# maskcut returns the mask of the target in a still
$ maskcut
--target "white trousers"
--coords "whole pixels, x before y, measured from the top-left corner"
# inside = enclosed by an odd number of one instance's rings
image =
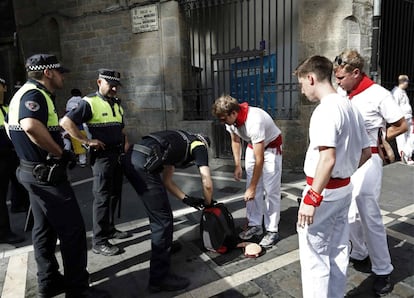
[[[407,118],[406,121],[408,128],[407,132],[401,134],[396,137],[396,141],[399,155],[402,151],[408,157],[412,158],[411,157],[414,151],[413,136],[413,129],[412,118]]]
[[[264,164],[262,173],[256,189],[256,195],[254,199],[246,202],[246,208],[248,223],[249,226],[261,226],[263,215],[264,217],[264,225],[266,230],[272,232],[278,232],[278,226],[280,219],[280,204],[281,194],[280,190],[281,184],[282,162],[282,155],[278,154],[277,153],[275,148],[267,148],[264,153]],[[252,148],[247,147],[245,156],[246,180],[246,185],[249,186],[252,178],[255,161],[255,159]]]
[[[373,154],[371,158],[361,167],[355,172],[351,178],[351,183],[353,184],[352,203],[349,211],[350,233],[350,238],[352,245],[351,257],[361,261],[369,255],[372,265],[372,270],[375,274],[380,275],[390,274],[393,270],[387,242],[387,237],[380,212],[379,199],[381,190],[383,169],[381,157],[377,154]]]
[[[320,206],[316,208],[313,225],[307,225],[303,228],[297,227],[299,243],[299,250],[301,269],[302,290],[304,298],[343,298],[346,290],[346,274],[349,258],[349,235],[348,212],[351,201],[352,184],[337,189],[325,190],[322,194],[326,200],[330,196],[338,199],[330,202],[323,200]],[[302,198],[306,193],[310,186],[306,186]]]

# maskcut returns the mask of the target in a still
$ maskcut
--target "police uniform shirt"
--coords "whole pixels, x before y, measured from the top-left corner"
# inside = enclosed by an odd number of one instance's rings
[[[22,95],[19,106],[18,122],[25,118],[33,118],[38,120],[47,127],[49,116],[48,105],[45,97],[38,89],[31,89]],[[27,161],[38,162],[42,162],[46,160],[48,152],[42,149],[32,142],[26,133],[19,127],[16,128],[10,127],[9,132],[17,154],[19,158]],[[57,126],[52,128],[49,132],[53,139],[59,146],[63,148],[63,141],[61,135],[59,126]],[[34,80],[29,79],[27,83],[34,84],[37,88],[46,92],[50,97],[54,103],[55,96],[50,93],[42,84]],[[56,114],[56,110],[50,112]]]
[[[122,116],[122,120],[119,122],[110,121],[105,123],[95,124],[88,123],[93,117],[92,109],[89,103],[83,97],[78,106],[67,113],[66,116],[70,118],[76,125],[82,125],[82,123],[86,123],[90,132],[92,139],[97,139],[103,142],[107,146],[123,144],[123,136],[122,131],[124,127],[123,114],[122,108],[118,99],[114,99],[106,98],[98,92],[85,96],[89,98],[98,97],[109,104],[104,111],[100,111],[103,120],[111,115],[118,114],[118,113]]]
[[[177,167],[185,166],[193,162],[199,167],[202,166],[208,166],[208,152],[206,147],[203,142],[197,139],[195,135],[182,131],[178,132],[173,130],[167,130],[153,133],[151,134],[156,135],[161,138],[167,143],[171,145],[165,160],[164,163],[166,165],[173,165]],[[184,161],[185,155],[187,149],[187,157]],[[188,139],[189,145],[187,142]]]
[[[369,140],[365,129],[364,122],[361,115],[349,100],[337,94],[331,94],[322,98],[319,105],[315,109],[311,117],[309,127],[309,133],[310,143],[305,158],[304,169],[305,175],[314,178],[320,155],[318,147],[334,147],[336,152],[336,161],[330,177],[337,178],[348,178],[357,170],[363,148],[369,147]]]

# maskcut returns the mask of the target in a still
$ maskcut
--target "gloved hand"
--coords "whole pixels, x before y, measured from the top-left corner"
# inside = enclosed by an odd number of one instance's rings
[[[63,150],[63,152],[61,157],[58,162],[65,166],[67,165],[69,169],[73,169],[76,165],[77,160],[76,156],[74,152],[69,150]]]
[[[189,206],[196,208],[198,210],[200,210],[204,208],[204,200],[201,198],[194,197],[186,195],[182,201]]]
[[[216,206],[217,202],[218,201],[212,200],[210,204],[206,204],[206,203],[203,204],[204,208],[209,208],[214,207],[215,204]]]

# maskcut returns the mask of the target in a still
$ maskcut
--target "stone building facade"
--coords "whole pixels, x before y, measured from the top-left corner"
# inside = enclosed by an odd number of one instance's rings
[[[59,99],[58,106],[62,113],[71,88],[79,88],[85,94],[96,90],[97,68],[112,68],[121,72],[122,87],[119,94],[126,109],[127,132],[131,140],[135,141],[148,132],[162,129],[181,128],[200,131],[210,134],[214,133],[214,120],[184,121],[182,91],[186,83],[184,69],[188,63],[188,42],[186,32],[185,16],[179,1],[117,0],[53,0],[49,1],[35,0],[13,0],[20,51],[25,58],[34,53],[43,52],[55,53],[71,71],[66,77],[66,89],[58,92]],[[356,48],[370,61],[373,4],[374,0],[354,0],[350,1],[322,0],[292,0],[297,13],[292,21],[298,30],[292,41],[294,55],[291,63],[294,70],[298,62],[310,55],[318,54],[333,58],[344,48]],[[308,139],[308,123],[310,114],[314,106],[310,104],[297,92],[296,107],[297,113],[292,119],[275,119],[277,125],[282,129],[284,140],[284,169],[301,170]],[[146,31],[142,19],[136,18],[137,14],[143,14],[148,8],[150,13],[155,13],[155,19],[143,18],[152,27],[151,31]]]

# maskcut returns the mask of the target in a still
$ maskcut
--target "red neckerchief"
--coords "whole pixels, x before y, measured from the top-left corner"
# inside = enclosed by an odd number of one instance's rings
[[[243,125],[245,122],[247,118],[248,110],[248,103],[246,102],[244,102],[240,104],[239,103],[240,109],[238,112],[238,114],[235,122],[235,126],[239,127]]]
[[[354,98],[352,97],[362,92],[374,84],[375,82],[373,81],[364,74],[363,73],[363,77],[356,89],[355,89],[349,94],[348,95],[349,99],[350,99]]]

